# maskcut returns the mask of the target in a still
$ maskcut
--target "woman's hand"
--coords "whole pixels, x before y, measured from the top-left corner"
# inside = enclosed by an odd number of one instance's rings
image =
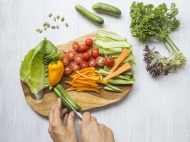
[[[83,116],[82,121],[79,121],[78,123],[80,127],[81,134],[82,140],[82,142],[114,142],[114,138],[113,133],[111,129],[106,127],[105,125],[101,124],[98,123],[96,118],[92,116],[91,115],[89,112],[85,112],[84,114],[83,112]]]
[[[78,142],[77,133],[76,135],[74,119],[75,117],[75,113],[73,112],[69,113],[71,114],[66,113],[69,111],[66,108],[61,111],[62,103],[60,97],[57,101],[57,102],[53,107],[50,113],[49,118],[49,128],[48,130],[51,136],[54,141],[55,142]]]

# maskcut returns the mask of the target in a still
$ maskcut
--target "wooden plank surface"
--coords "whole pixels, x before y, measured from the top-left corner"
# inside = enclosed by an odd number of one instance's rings
[[[173,40],[187,57],[187,64],[175,73],[168,75],[170,76],[153,79],[147,74],[143,60],[143,49],[145,45],[141,43],[135,38],[131,36],[130,29],[130,21],[129,11],[132,0],[101,0],[105,2],[121,8],[122,14],[120,18],[116,18],[105,14],[99,15],[103,18],[105,22],[103,26],[97,26],[83,18],[75,11],[74,6],[77,4],[81,4],[91,11],[95,13],[91,8],[94,3],[99,2],[99,0],[92,0],[90,1],[82,0],[5,0],[0,0],[0,90],[0,126],[1,130],[0,137],[0,141],[5,142],[53,142],[48,133],[48,120],[34,112],[26,101],[20,84],[19,71],[21,62],[25,54],[39,42],[45,36],[56,45],[66,42],[83,35],[101,29],[103,29],[115,32],[128,38],[128,40],[133,46],[133,52],[136,58],[135,77],[137,81],[134,85],[130,93],[126,98],[119,102],[105,107],[92,110],[92,114],[97,117],[98,121],[106,125],[112,129],[114,133],[116,142],[190,142],[190,90],[189,86],[190,74],[190,54],[189,49],[190,25],[189,10],[190,0],[143,0],[144,3],[152,3],[156,5],[165,2],[167,5],[174,1],[179,9],[178,19],[181,23],[180,27],[170,36]],[[65,16],[65,22],[68,22],[69,28],[65,27],[64,23],[58,22],[60,26],[60,30],[51,30],[49,29],[41,34],[36,33],[35,29],[41,27],[43,23],[47,21],[54,25],[53,20],[47,17],[50,12],[56,15]],[[154,47],[167,56],[167,52],[162,44],[156,41],[148,43],[150,47]],[[77,133],[80,139],[79,127],[76,122]]]

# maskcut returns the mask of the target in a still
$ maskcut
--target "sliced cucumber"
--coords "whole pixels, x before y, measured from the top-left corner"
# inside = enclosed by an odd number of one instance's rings
[[[98,37],[98,39],[101,38],[106,38],[111,40],[120,41],[127,41],[127,38],[125,38],[119,35],[106,31],[102,30],[98,30],[96,33]]]
[[[120,47],[121,48],[125,47],[128,48],[131,46],[128,42],[124,41],[118,42],[117,41],[113,42],[107,42],[96,39],[95,42],[95,44],[104,48],[107,49]]]
[[[106,89],[104,88],[109,89],[111,89],[109,91],[122,92],[122,90],[120,88],[113,86],[109,84],[105,84],[107,85],[103,88]]]
[[[108,83],[118,85],[122,85],[133,84],[135,81],[135,79],[133,78],[129,80],[117,79],[110,79],[109,78]]]

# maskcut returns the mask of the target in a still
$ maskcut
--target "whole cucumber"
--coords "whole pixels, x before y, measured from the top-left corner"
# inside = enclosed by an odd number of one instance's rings
[[[72,99],[68,94],[64,88],[63,88],[61,84],[57,84],[55,88],[59,91],[64,98],[70,103],[75,110],[80,111],[81,109],[79,105],[75,103]]]
[[[91,21],[95,23],[100,25],[104,23],[104,20],[100,17],[92,13],[80,5],[76,5],[75,8],[77,12],[78,12],[86,18]]]
[[[108,4],[99,2],[99,3],[94,4],[92,7],[93,10],[98,11],[104,12],[115,16],[120,16],[121,14],[121,10],[118,8]]]
[[[57,88],[54,87],[54,92],[58,98],[60,98],[62,100],[63,104],[67,109],[68,107],[68,110],[72,111],[72,108],[67,104],[63,98],[63,97]]]

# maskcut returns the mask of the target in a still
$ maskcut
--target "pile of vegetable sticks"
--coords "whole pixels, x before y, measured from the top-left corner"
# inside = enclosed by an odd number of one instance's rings
[[[85,68],[75,72],[68,76],[73,80],[71,81],[66,81],[64,82],[72,86],[67,89],[67,90],[72,91],[72,90],[77,91],[93,91],[97,93],[99,93],[99,89],[101,89],[101,86],[99,86],[100,82],[101,84],[105,84],[108,82],[101,79],[103,79],[102,75],[95,72],[95,68],[93,67],[87,67],[89,68]]]

